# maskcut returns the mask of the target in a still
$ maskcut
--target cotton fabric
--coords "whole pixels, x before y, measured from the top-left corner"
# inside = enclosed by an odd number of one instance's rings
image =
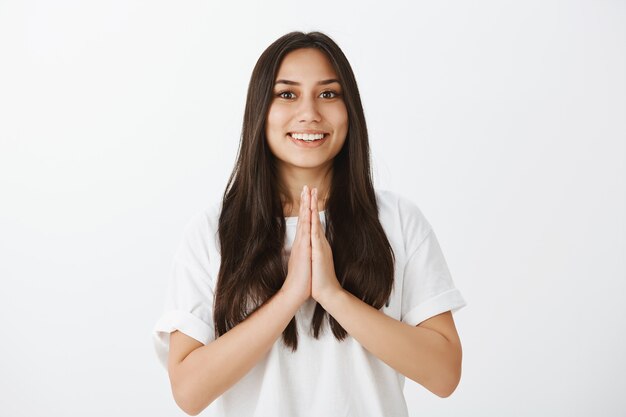
[[[408,416],[403,390],[405,377],[370,353],[349,335],[341,342],[337,341],[325,321],[319,340],[309,335],[309,327],[316,302],[310,298],[296,313],[298,332],[298,349],[294,353],[278,338],[266,356],[245,376],[203,411],[202,415],[220,417],[271,416],[275,417],[352,416]],[[437,238],[431,226],[415,203],[391,191],[376,190],[379,218],[395,254],[394,288],[387,306],[381,307],[382,312],[413,327],[429,318],[447,311],[454,313],[467,304],[455,286]],[[217,232],[220,205],[216,204],[195,215],[186,226],[181,243],[174,257],[164,310],[153,330],[153,341],[158,359],[167,370],[170,332],[178,330],[206,345],[214,340],[213,302],[220,262],[219,243]],[[288,257],[295,236],[297,217],[287,217],[286,222],[285,252]],[[320,212],[321,223],[325,227],[325,212]]]

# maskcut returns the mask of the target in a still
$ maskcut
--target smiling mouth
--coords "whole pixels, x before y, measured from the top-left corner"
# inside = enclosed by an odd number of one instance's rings
[[[330,134],[324,133],[297,133],[293,132],[288,134],[291,138],[301,141],[306,142],[312,142],[316,141],[321,140],[327,137]]]

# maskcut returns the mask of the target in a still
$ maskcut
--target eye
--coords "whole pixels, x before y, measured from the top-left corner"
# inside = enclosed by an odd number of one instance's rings
[[[329,90],[322,92],[320,95],[324,96],[322,97],[325,98],[335,98],[339,96],[340,94],[335,91],[331,90]]]
[[[293,92],[289,91],[281,91],[283,92],[279,92],[276,96],[281,98],[288,99],[293,98],[294,94]],[[291,97],[289,96],[287,95],[291,95]]]

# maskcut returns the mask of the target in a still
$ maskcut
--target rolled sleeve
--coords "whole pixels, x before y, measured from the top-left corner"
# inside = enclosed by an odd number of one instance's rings
[[[434,231],[430,229],[427,235],[407,261],[404,269],[402,307],[401,321],[412,326],[415,326],[427,319],[444,312],[449,311],[456,312],[467,304],[460,292],[455,286],[440,246]]]
[[[170,278],[163,312],[153,328],[153,344],[160,363],[167,369],[167,365],[169,350],[170,334],[177,330],[206,345],[215,339],[214,332],[214,325],[212,312],[214,299],[214,293],[212,281],[209,271],[209,256],[206,242],[211,235],[205,220],[199,215],[187,226],[184,237],[174,258],[170,274]]]

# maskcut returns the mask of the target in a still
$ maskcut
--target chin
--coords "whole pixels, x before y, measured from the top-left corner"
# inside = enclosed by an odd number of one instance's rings
[[[326,160],[320,160],[316,158],[315,160],[309,159],[298,160],[290,161],[289,163],[292,167],[297,168],[308,169],[320,167],[326,163]]]

